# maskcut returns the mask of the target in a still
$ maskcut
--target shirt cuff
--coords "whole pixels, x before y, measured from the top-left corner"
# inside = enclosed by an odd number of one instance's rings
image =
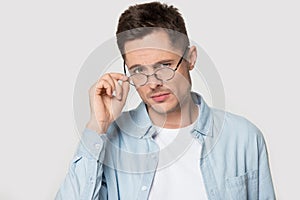
[[[101,134],[101,135],[94,131],[87,128],[85,128],[82,134],[82,135],[78,151],[79,154],[82,154],[88,158],[94,159],[98,160],[101,152],[104,148],[105,135],[107,134]]]

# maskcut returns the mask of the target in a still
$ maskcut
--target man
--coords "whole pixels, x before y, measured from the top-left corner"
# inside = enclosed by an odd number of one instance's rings
[[[141,200],[156,199],[275,199],[271,176],[269,168],[267,151],[262,134],[256,127],[244,118],[222,111],[209,108],[200,95],[191,92],[191,84],[190,71],[195,65],[197,54],[196,46],[190,46],[183,18],[175,7],[156,2],[131,6],[120,16],[117,33],[117,40],[124,62],[124,74],[116,73],[105,73],[90,90],[91,117],[82,136],[82,141],[72,163],[68,174],[55,199],[137,199]],[[143,101],[136,109],[122,113],[129,90],[129,84],[133,85]]]

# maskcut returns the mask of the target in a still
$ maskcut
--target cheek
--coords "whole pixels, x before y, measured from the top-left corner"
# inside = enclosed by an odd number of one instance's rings
[[[177,88],[173,88],[175,89],[179,91],[177,92],[186,92],[186,90],[191,88],[191,79],[188,72],[185,72],[181,73],[177,73],[174,77],[172,81],[172,85],[173,85]]]
[[[143,87],[142,85],[142,87],[136,88],[137,91],[142,100],[145,101],[146,100],[147,90],[144,85]]]

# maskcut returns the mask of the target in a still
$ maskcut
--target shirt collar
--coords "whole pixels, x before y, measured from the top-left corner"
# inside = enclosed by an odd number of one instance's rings
[[[192,92],[192,97],[194,102],[198,105],[200,105],[199,108],[199,114],[194,130],[199,133],[206,136],[212,136],[212,118],[211,109],[206,103],[203,98],[199,94]],[[196,135],[197,137],[197,134]]]
[[[146,106],[142,101],[136,109],[123,113],[115,122],[122,132],[131,136],[139,138],[145,138],[152,137],[156,131],[147,112]],[[211,110],[200,95],[196,93],[192,92],[192,96],[193,100],[199,107],[199,115],[195,126],[192,135],[193,133],[195,137],[199,138],[201,134],[207,136],[212,136],[212,117]]]

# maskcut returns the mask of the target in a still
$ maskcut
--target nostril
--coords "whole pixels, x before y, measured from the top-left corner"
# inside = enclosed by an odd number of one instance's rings
[[[162,86],[162,84],[157,82],[149,82],[147,85],[148,87],[154,90]]]

